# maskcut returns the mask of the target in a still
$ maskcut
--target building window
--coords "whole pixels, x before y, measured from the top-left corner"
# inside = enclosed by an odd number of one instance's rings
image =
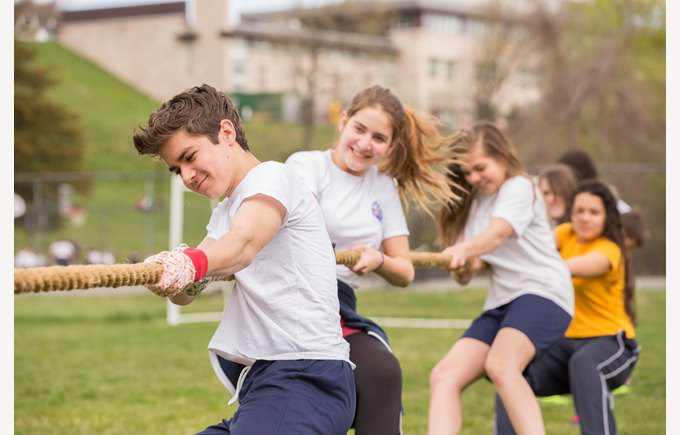
[[[246,62],[248,55],[247,44],[245,40],[238,38],[234,38],[232,41],[232,45],[231,56],[232,62],[237,63]]]
[[[272,45],[269,41],[259,40],[250,40],[249,43],[251,49],[255,51],[262,51],[271,49],[271,45]]]
[[[523,67],[518,70],[517,75],[518,83],[523,87],[531,87],[536,86],[538,81],[536,73],[531,69],[527,67]]]
[[[435,78],[437,75],[437,68],[438,64],[437,59],[433,58],[429,58],[429,74],[431,78]]]
[[[392,28],[397,29],[408,29],[414,27],[416,27],[414,17],[410,14],[402,13],[395,16],[392,21]]]
[[[382,75],[385,85],[391,87],[395,86],[395,73],[394,64],[387,60],[382,61]]]
[[[230,41],[232,41],[232,45],[235,49],[244,50],[247,48],[247,41],[241,38],[234,38]]]
[[[475,36],[483,36],[487,29],[487,24],[479,20],[470,19],[465,22],[465,33]]]
[[[246,72],[246,67],[243,61],[238,61],[240,62],[235,62],[233,65],[233,72],[238,75],[241,74],[245,74]]]
[[[453,129],[455,126],[456,119],[454,110],[444,110],[441,114],[440,119],[442,123],[446,128]]]
[[[497,77],[497,66],[495,62],[481,62],[476,65],[476,76],[479,81],[489,82],[495,80]]]
[[[423,27],[431,32],[440,34],[453,35],[462,33],[463,29],[463,19],[456,15],[450,15],[434,13],[425,13],[423,16]]]
[[[447,81],[452,82],[454,78],[455,70],[455,62],[451,60],[450,60],[446,62],[446,69]]]

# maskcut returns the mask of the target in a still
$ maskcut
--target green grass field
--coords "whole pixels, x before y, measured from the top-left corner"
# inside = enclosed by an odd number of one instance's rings
[[[191,434],[232,414],[237,406],[226,407],[229,396],[210,369],[206,347],[216,323],[190,324],[170,327],[165,324],[165,301],[150,294],[137,296],[89,297],[65,296],[59,295],[15,296],[14,390],[15,434]],[[665,434],[665,291],[640,291],[638,295],[639,314],[638,339],[644,350],[632,378],[632,393],[616,397],[616,416],[621,434]],[[401,363],[404,376],[404,429],[407,434],[426,434],[428,399],[428,375],[434,364],[442,357],[462,331],[389,328],[391,343]],[[359,294],[359,310],[369,316],[447,318],[472,318],[480,312],[485,292],[469,290],[460,292],[368,291]],[[491,433],[492,422],[493,388],[487,381],[480,381],[466,391],[464,397],[465,418],[463,434]],[[573,414],[572,405],[541,404],[548,434],[578,434],[578,429],[569,423]],[[182,312],[222,310],[221,295],[205,295]]]

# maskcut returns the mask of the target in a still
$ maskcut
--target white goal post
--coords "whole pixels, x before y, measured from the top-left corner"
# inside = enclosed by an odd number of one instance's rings
[[[180,175],[173,175],[171,179],[170,192],[170,196],[169,249],[171,250],[180,245],[183,241],[184,192],[189,190],[184,186]],[[174,326],[183,323],[216,322],[220,321],[222,316],[222,312],[208,312],[186,313],[182,314],[180,306],[173,304],[168,298],[166,308],[166,321],[168,325]],[[233,281],[213,282],[208,286],[212,288],[216,287],[222,290],[225,305],[230,295],[233,285]],[[217,204],[217,200],[210,201],[211,211]]]

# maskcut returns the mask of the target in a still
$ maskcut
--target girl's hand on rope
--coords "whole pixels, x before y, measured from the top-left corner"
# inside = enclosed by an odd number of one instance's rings
[[[464,285],[468,284],[473,277],[482,269],[483,263],[479,257],[474,257],[467,260],[465,264],[452,272],[452,276],[458,284]]]
[[[485,265],[485,263],[478,257],[473,257],[468,260],[468,267],[470,271],[474,275],[475,275],[481,271],[481,270]]]
[[[443,250],[442,254],[446,255],[451,256],[452,260],[448,268],[449,271],[452,272],[464,266],[468,258],[465,247],[465,242],[455,244]]]
[[[160,264],[164,269],[160,279],[156,284],[146,286],[154,293],[162,297],[173,296],[204,277],[207,271],[207,258],[204,252],[200,250],[188,248],[182,251],[165,251],[145,259],[144,263],[153,263]]]
[[[350,248],[361,252],[361,256],[358,262],[354,266],[350,268],[353,272],[360,276],[364,276],[369,273],[380,269],[384,263],[384,254],[377,250],[364,246]]]

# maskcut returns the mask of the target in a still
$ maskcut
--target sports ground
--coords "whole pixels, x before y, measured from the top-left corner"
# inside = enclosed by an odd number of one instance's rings
[[[216,322],[192,323],[170,326],[166,325],[166,302],[151,294],[111,290],[104,295],[85,297],[86,291],[15,297],[14,390],[16,434],[190,434],[231,415],[237,406],[226,407],[229,395],[214,375],[208,360],[207,344],[216,326]],[[462,333],[466,319],[474,318],[481,310],[485,294],[481,289],[455,291],[427,290],[370,290],[359,293],[359,311],[368,316],[386,319],[392,346],[401,363],[404,381],[403,400],[405,411],[403,426],[405,434],[426,434],[428,401],[428,378],[430,370]],[[630,386],[624,393],[615,395],[615,412],[620,434],[665,434],[666,373],[665,288],[641,288],[638,293],[638,340],[643,349]],[[489,382],[477,382],[464,393],[464,434],[492,433],[493,389]],[[541,401],[547,434],[578,434],[578,427],[571,423],[574,414],[570,399]],[[218,292],[202,296],[191,306],[182,309],[182,313],[220,311],[223,306],[222,294]],[[407,319],[442,319],[450,322],[414,322]]]

